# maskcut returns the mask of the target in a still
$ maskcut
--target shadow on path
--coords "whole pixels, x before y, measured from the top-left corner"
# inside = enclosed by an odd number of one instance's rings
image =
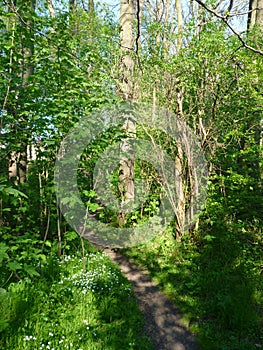
[[[120,268],[128,280],[132,283],[134,291],[137,297],[140,308],[144,315],[145,327],[145,331],[152,340],[154,345],[154,350],[197,350],[198,346],[194,337],[181,322],[182,316],[165,294],[162,293],[148,275],[147,271],[143,270],[133,262],[126,257],[109,249],[105,249],[105,251],[114,263],[118,264]]]

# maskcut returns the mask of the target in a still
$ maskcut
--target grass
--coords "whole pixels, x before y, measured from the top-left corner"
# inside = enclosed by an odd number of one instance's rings
[[[171,232],[167,231],[166,233],[157,237],[148,244],[135,248],[123,250],[125,254],[133,259],[140,265],[148,269],[152,278],[156,281],[161,288],[184,314],[184,323],[196,334],[201,350],[253,350],[263,348],[262,319],[262,280],[260,276],[260,268],[262,252],[259,241],[255,244],[256,250],[249,251],[248,245],[245,253],[234,240],[227,239],[227,236],[216,238],[212,241],[205,241],[193,244],[187,236],[180,244],[174,240]]]
[[[127,349],[150,350],[152,345],[149,340],[142,332],[142,318],[129,283],[123,276],[120,271],[109,259],[104,253],[95,250],[86,253],[84,260],[79,254],[65,256],[58,258],[54,255],[50,255],[41,269],[41,277],[34,281],[27,279],[17,283],[10,284],[6,293],[0,294],[0,349],[11,350],[61,350],[65,349],[80,350],[102,350]]]

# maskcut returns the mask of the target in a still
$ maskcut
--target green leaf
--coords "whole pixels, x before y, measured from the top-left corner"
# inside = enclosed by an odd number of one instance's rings
[[[28,273],[30,277],[36,276],[40,276],[40,275],[36,270],[34,267],[30,266],[31,265],[24,264],[24,270]]]
[[[14,271],[22,269],[22,266],[16,261],[10,261],[9,263],[8,261],[7,267],[12,271]]]
[[[74,231],[69,231],[65,233],[64,236],[65,237],[67,241],[71,241],[79,237],[79,235]]]
[[[211,235],[206,235],[206,237],[205,235],[203,239],[208,242],[212,242],[216,237]]]
[[[6,253],[8,249],[8,246],[4,243],[0,243],[0,263],[5,259],[9,259],[9,257],[7,253]]]
[[[6,289],[2,288],[0,288],[0,296],[7,293]]]
[[[99,205],[96,203],[89,203],[87,204],[88,206],[89,211],[94,212],[99,208]]]
[[[39,254],[38,257],[44,262],[46,262],[47,258],[46,255],[42,254]]]
[[[45,245],[48,247],[52,247],[52,243],[51,242],[47,240],[46,242],[45,240]]]
[[[6,329],[9,325],[8,321],[6,320],[0,319],[0,332],[1,332]]]
[[[17,198],[20,197],[26,198],[27,200],[28,196],[24,194],[24,193],[13,188],[5,184],[1,184],[0,187],[0,193],[1,191],[3,195],[8,195],[6,196],[12,195]]]
[[[90,198],[96,198],[97,196],[96,192],[93,190],[88,190],[90,191],[86,190],[84,190],[82,191],[84,195]]]

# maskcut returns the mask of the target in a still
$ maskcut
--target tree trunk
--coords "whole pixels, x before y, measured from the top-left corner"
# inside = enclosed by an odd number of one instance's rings
[[[247,25],[247,29],[250,30],[255,26],[258,26],[261,30],[263,33],[263,0],[250,0],[249,3],[249,11]],[[262,150],[263,140],[263,119],[261,118],[259,122],[260,132],[260,138],[259,145],[261,150]],[[261,179],[263,178],[263,172],[262,165],[259,161],[259,164]],[[258,77],[254,83],[255,84],[257,85],[258,83],[259,78]],[[257,38],[255,38],[255,41],[257,41]]]
[[[27,94],[26,89],[30,77],[33,73],[33,65],[31,59],[34,53],[34,43],[32,39],[34,34],[32,29],[34,25],[32,17],[32,12],[35,11],[36,0],[31,0],[22,3],[16,2],[9,10],[18,12],[20,16],[24,19],[24,23],[20,24],[26,29],[28,36],[25,36],[24,31],[21,31],[21,51],[22,57],[21,62],[21,75],[20,73],[22,90],[21,95],[18,96],[18,100],[19,98],[25,99]],[[26,181],[27,165],[28,133],[25,131],[23,135],[17,137],[20,138],[20,149],[12,152],[9,167],[9,178],[14,180],[15,184],[23,183]],[[18,123],[25,124],[24,117],[19,117],[18,118]],[[24,101],[22,101],[23,106]],[[14,131],[17,133],[17,130]]]
[[[93,0],[89,0],[88,3],[88,10],[90,13],[94,12],[94,1]]]
[[[256,25],[260,27],[263,31],[263,0],[250,0],[249,3],[249,9],[248,20],[247,24],[248,30],[252,28]]]
[[[124,101],[133,101],[134,95],[133,69],[134,67],[134,46],[135,42],[134,27],[136,4],[134,0],[121,0],[120,19],[120,25],[121,29],[120,34],[121,56],[120,71],[119,93]],[[131,144],[129,139],[124,139],[121,144],[121,152],[126,155],[123,155],[120,160],[119,177],[119,189],[121,198],[120,201],[120,211],[118,219],[119,225],[122,226],[126,223],[126,219],[130,206],[134,201],[134,156],[131,150]],[[135,124],[130,120],[130,116],[128,114],[123,128],[130,137],[134,137],[136,130]]]
[[[177,41],[177,52],[178,54],[182,46],[183,28],[183,22],[182,9],[181,0],[176,0],[175,2],[177,14],[177,23],[178,29],[177,36],[178,34]]]
[[[48,9],[50,17],[53,18],[55,17],[55,11],[54,7],[53,2],[52,0],[48,0]]]
[[[133,56],[134,50],[134,27],[133,29],[135,15],[134,10],[135,5],[133,0],[121,0],[120,19],[120,25],[121,29],[120,34],[121,56],[121,64],[120,69],[121,77],[119,87],[119,92],[121,97],[126,101],[133,101],[133,83],[132,78],[133,74],[134,62]]]
[[[75,12],[77,4],[76,5],[76,0],[69,0],[69,12]]]
[[[176,184],[176,200],[177,204],[176,204],[174,209],[176,218],[176,237],[179,242],[180,240],[183,235],[186,217],[185,216],[186,204],[185,185],[184,181],[185,183],[184,165],[183,152],[182,148],[180,144],[178,144],[177,147],[177,153],[176,157],[175,162],[176,169],[178,173]]]

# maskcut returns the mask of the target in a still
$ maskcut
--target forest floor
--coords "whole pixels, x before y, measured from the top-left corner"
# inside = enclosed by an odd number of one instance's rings
[[[131,260],[121,254],[109,249],[104,250],[108,255],[112,261],[119,265],[122,272],[131,283],[143,315],[145,326],[145,332],[152,340],[154,350],[197,350],[198,346],[195,337],[187,329],[182,320],[183,316],[166,295],[161,292],[153,280],[149,276],[146,270],[144,270],[137,265]]]

